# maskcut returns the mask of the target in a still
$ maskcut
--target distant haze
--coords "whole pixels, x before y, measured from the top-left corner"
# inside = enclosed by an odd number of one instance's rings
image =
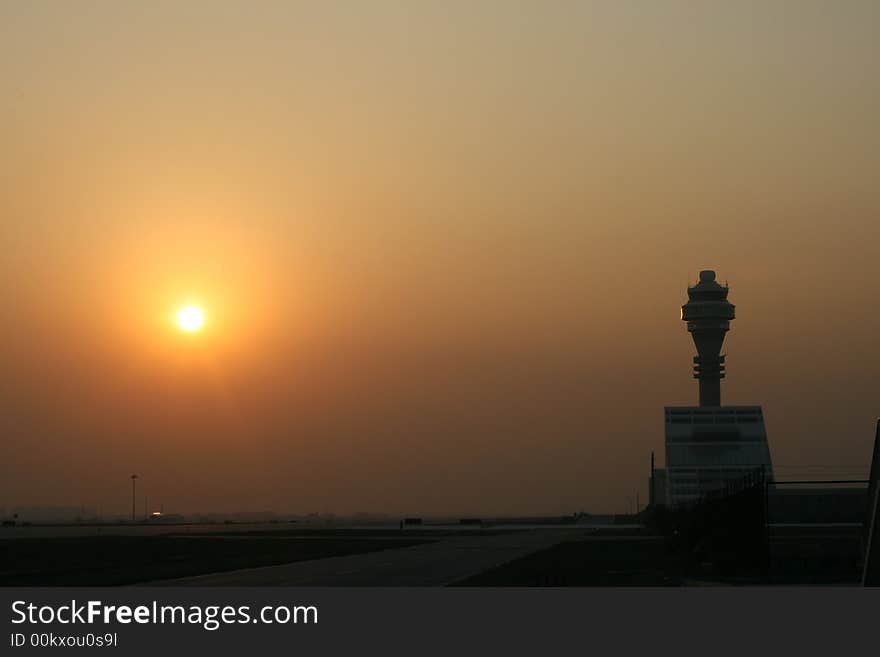
[[[82,505],[127,513],[132,471],[153,505],[175,513],[199,509],[484,514],[626,510],[637,489],[645,502],[651,450],[663,461],[663,405],[696,403],[691,340],[678,316],[687,283],[706,267],[728,281],[738,316],[726,341],[728,379],[721,385],[724,403],[763,403],[773,460],[784,472],[865,474],[880,400],[880,183],[880,4],[873,2],[172,2],[6,2],[0,10],[0,298],[4,307],[0,329],[0,505]],[[168,315],[193,299],[205,307],[206,327],[196,338],[176,331]]]

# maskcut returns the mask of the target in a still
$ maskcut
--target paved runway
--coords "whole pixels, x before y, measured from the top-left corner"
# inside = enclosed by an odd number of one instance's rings
[[[148,583],[148,585],[196,586],[440,586],[449,584],[526,555],[552,546],[566,540],[584,535],[584,528],[556,529],[521,530],[500,534],[480,534],[442,537],[435,542],[410,547],[385,550],[376,552],[210,574]]]

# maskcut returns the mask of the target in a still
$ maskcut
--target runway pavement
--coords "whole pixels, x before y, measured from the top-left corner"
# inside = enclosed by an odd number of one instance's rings
[[[500,534],[481,534],[438,537],[438,541],[405,548],[390,549],[376,552],[298,562],[281,565],[254,568],[146,583],[148,585],[190,586],[440,586],[449,584],[526,555],[583,535],[583,528],[559,529],[522,529]]]

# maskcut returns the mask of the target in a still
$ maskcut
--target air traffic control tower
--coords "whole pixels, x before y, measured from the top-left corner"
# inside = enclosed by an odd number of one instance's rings
[[[727,300],[728,287],[717,282],[714,270],[700,271],[698,283],[688,287],[688,302],[681,307],[681,319],[686,322],[698,353],[693,359],[695,377],[699,384],[699,406],[665,407],[666,492],[668,505],[676,505],[695,501],[708,491],[724,487],[728,481],[742,478],[749,472],[760,468],[772,479],[772,468],[761,406],[721,406],[720,381],[725,377],[725,356],[720,352],[726,334],[735,315],[735,307]]]

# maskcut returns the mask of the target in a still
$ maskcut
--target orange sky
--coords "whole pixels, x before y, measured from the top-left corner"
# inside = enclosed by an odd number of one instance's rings
[[[318,7],[291,3],[21,3],[0,8],[0,180],[0,293],[5,311],[0,333],[3,457],[0,506],[79,503],[125,514],[130,472],[165,510],[387,511],[393,513],[526,513],[623,510],[638,487],[644,499],[650,450],[663,454],[662,406],[696,402],[697,388],[690,375],[692,344],[678,315],[687,283],[708,266],[729,282],[738,317],[728,337],[725,403],[763,403],[774,462],[779,466],[829,465],[856,475],[867,468],[880,388],[878,213],[880,206],[880,51],[876,2],[524,3],[371,3]],[[211,321],[196,339],[176,332],[168,317],[187,299],[202,303]]]

